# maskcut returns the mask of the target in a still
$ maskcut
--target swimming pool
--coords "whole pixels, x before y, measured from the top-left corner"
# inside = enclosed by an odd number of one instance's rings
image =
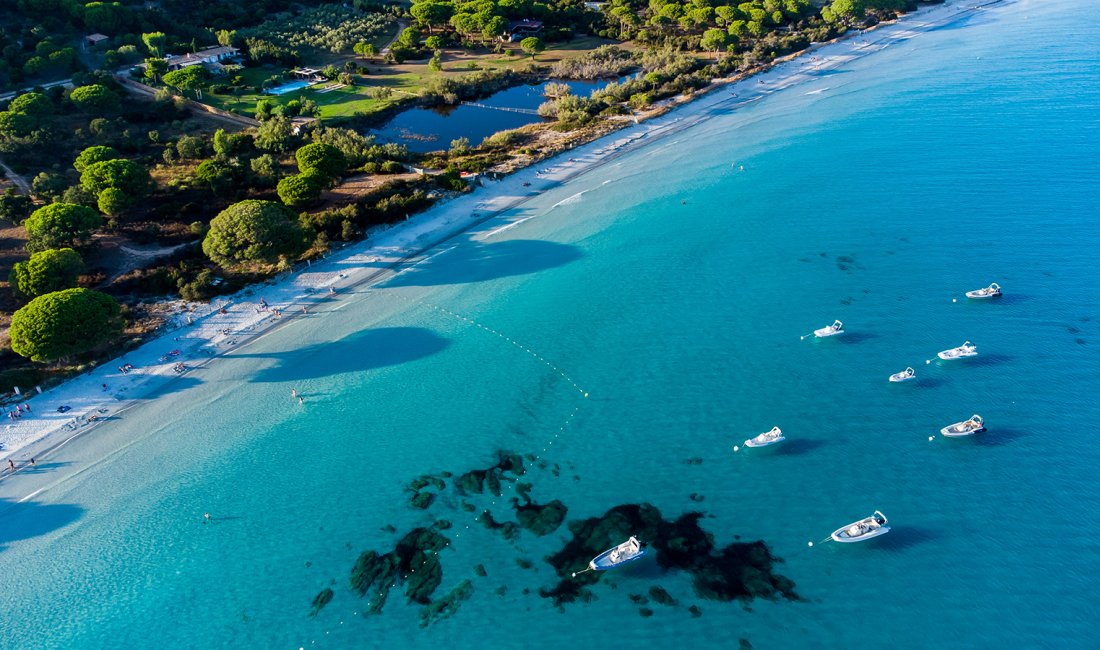
[[[269,89],[265,91],[267,94],[276,95],[281,95],[310,86],[312,82],[304,81],[296,81]]]

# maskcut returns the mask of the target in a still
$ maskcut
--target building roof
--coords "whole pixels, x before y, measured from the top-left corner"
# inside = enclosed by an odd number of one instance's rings
[[[514,21],[509,23],[507,31],[510,32],[517,30],[536,30],[541,29],[543,24],[542,21],[525,19],[520,21]]]
[[[95,44],[105,40],[109,39],[109,37],[103,34],[99,33],[95,33],[86,36],[85,40],[91,43]]]
[[[202,50],[196,53],[189,53],[181,55],[171,55],[166,59],[170,65],[184,67],[198,64],[229,55],[235,55],[239,53],[239,48],[223,46]]]

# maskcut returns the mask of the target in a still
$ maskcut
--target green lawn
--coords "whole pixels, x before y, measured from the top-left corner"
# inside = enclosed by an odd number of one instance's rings
[[[323,82],[308,88],[277,96],[251,92],[235,95],[221,95],[206,91],[201,101],[218,108],[254,118],[256,103],[262,99],[284,105],[292,100],[310,99],[319,105],[321,119],[345,117],[382,110],[404,96],[418,94],[428,80],[442,76],[459,76],[475,69],[519,69],[528,65],[532,60],[515,45],[510,56],[491,52],[475,53],[459,50],[447,50],[444,54],[442,71],[431,71],[423,60],[396,65],[388,65],[373,61],[365,62],[370,74],[364,76],[356,75],[356,85],[328,91],[322,90],[332,82]],[[611,41],[590,37],[581,37],[569,42],[555,45],[537,56],[535,63],[546,65],[578,55]],[[275,66],[262,66],[255,68],[246,68],[239,73],[245,86],[256,88],[272,75],[281,75],[283,69]],[[379,99],[369,96],[370,88],[386,87],[395,91],[391,99]],[[352,57],[346,56],[327,61],[339,67]],[[320,67],[320,63],[310,62],[311,67]]]

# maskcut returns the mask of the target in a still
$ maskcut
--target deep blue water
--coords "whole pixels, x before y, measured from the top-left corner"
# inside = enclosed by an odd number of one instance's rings
[[[25,647],[561,647],[734,647],[743,638],[757,647],[1097,647],[1100,633],[1095,577],[1100,572],[1097,422],[1100,412],[1100,295],[1095,288],[1099,214],[1100,32],[1074,2],[1021,0],[979,12],[640,149],[516,209],[530,221],[495,235],[469,235],[454,248],[376,288],[342,299],[339,310],[302,319],[195,373],[195,381],[108,424],[99,438],[64,450],[37,478],[45,490],[0,517],[0,639]],[[557,582],[544,557],[562,547],[568,531],[509,542],[479,526],[449,490],[427,511],[411,509],[405,485],[418,474],[486,467],[501,448],[536,454],[550,465],[528,473],[536,501],[563,500],[573,521],[624,503],[652,503],[668,518],[699,509],[717,543],[763,539],[783,561],[775,570],[793,580],[801,601],[718,602],[697,596],[687,575],[643,561],[607,576],[592,588],[598,599],[556,609],[536,592]],[[403,532],[443,517],[451,522],[441,593],[469,578],[475,591],[451,618],[421,629],[419,610],[395,590],[379,617],[362,617],[366,603],[347,588],[349,571],[362,550],[390,550]],[[863,545],[806,544],[877,508],[889,515],[893,532]],[[984,415],[990,431],[972,440],[946,440],[936,431],[973,413]],[[732,452],[732,446],[775,425],[783,427],[789,442],[764,453]],[[643,618],[629,597],[659,584],[679,602]],[[980,357],[950,364],[923,361],[969,338]],[[966,302],[961,293],[995,280],[1007,294],[995,302]],[[850,331],[833,341],[799,338],[836,318]],[[507,521],[506,497],[469,499]],[[506,340],[442,309],[492,328],[555,365],[556,371]],[[328,585],[335,598],[313,619],[309,602]],[[885,378],[911,364],[919,381],[893,386]],[[310,396],[305,410],[288,399],[291,386]]]
[[[480,144],[483,139],[500,131],[512,129],[542,121],[537,115],[489,108],[483,106],[512,109],[536,110],[546,100],[543,91],[547,82],[539,84],[518,86],[501,91],[477,102],[484,106],[463,105],[445,110],[420,108],[404,111],[374,132],[382,142],[392,142],[405,145],[413,152],[426,152],[449,149],[453,140],[466,136],[472,145]],[[564,83],[570,86],[575,94],[585,96],[594,90],[606,85],[606,81],[559,81],[553,83]]]

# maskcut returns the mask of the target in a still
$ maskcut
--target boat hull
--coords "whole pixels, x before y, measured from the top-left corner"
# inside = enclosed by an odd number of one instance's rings
[[[890,531],[890,527],[887,525],[879,527],[873,531],[856,537],[847,537],[842,535],[851,524],[831,533],[831,540],[842,543],[856,543],[865,541],[885,534]]]
[[[938,358],[942,360],[955,360],[977,356],[977,352],[961,353],[956,353],[953,351],[944,351],[937,354]]]
[[[830,327],[814,330],[814,336],[820,338],[824,338],[842,334],[845,330],[834,330]]]
[[[760,448],[770,446],[776,444],[785,440],[785,436],[780,436],[773,440],[762,442],[757,442],[751,439],[745,441],[744,444],[745,447],[756,448]]]
[[[991,293],[984,293],[980,291],[970,291],[965,294],[968,299],[979,300],[985,300],[999,297],[1003,294],[1001,292]]]
[[[899,373],[900,374],[891,375],[888,380],[892,383],[899,383],[909,381],[915,379],[915,375],[910,375]]]
[[[962,431],[955,430],[955,427],[959,426],[958,424],[943,428],[939,432],[946,437],[969,437],[985,431],[987,430],[984,426],[974,429],[969,429]]]
[[[602,571],[620,567],[634,562],[647,555],[648,550],[644,549],[627,559],[612,563],[609,557],[614,548],[601,554],[589,562],[589,569],[596,571]]]

